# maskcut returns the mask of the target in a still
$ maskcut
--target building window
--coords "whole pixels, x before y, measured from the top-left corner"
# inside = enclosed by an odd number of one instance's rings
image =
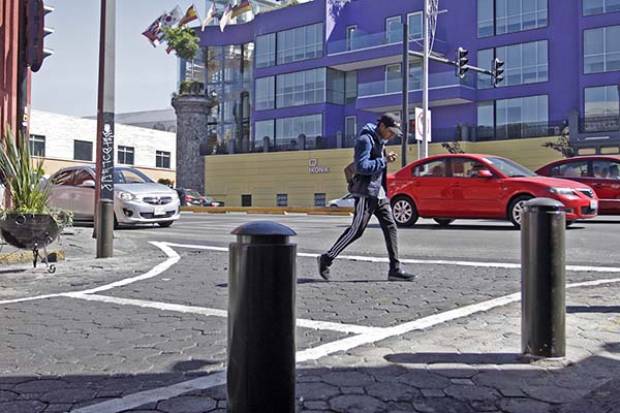
[[[276,34],[274,33],[260,36],[256,36],[256,68],[270,67],[275,65],[276,57]]]
[[[74,160],[92,161],[93,143],[88,141],[74,140]]]
[[[358,95],[357,75],[357,71],[352,71],[348,72],[345,72],[345,104],[355,103]]]
[[[395,16],[386,18],[385,28],[386,42],[389,43],[394,43],[402,41],[402,29],[401,16]]]
[[[494,0],[478,0],[477,7],[477,17],[478,37],[488,37],[494,35]]]
[[[584,31],[584,70],[585,74],[620,70],[620,26],[608,26]]]
[[[313,25],[305,26],[277,33],[277,60],[278,64],[284,64],[309,59],[316,58],[322,56],[323,50],[323,24],[319,23]]]
[[[548,0],[478,0],[477,7],[478,17],[477,15],[478,37],[484,37],[498,35],[526,30],[534,29],[547,26],[548,22]]]
[[[620,109],[619,90],[620,86],[615,85],[608,86],[585,88],[584,93],[584,113],[585,117],[584,122],[584,131],[588,132],[618,130],[620,127]]]
[[[482,102],[478,103],[477,110],[477,131],[476,138],[482,140],[493,139],[495,136],[495,126],[494,101],[488,102]]]
[[[543,136],[547,133],[548,127],[548,95],[535,96],[500,100],[496,101],[495,117],[496,133],[496,139],[511,139],[536,136]]]
[[[419,40],[423,38],[423,12],[416,12],[408,15],[408,28],[409,38],[412,40]]]
[[[495,57],[494,49],[484,49],[477,52],[477,66],[484,69],[492,70],[493,61]],[[493,88],[493,82],[491,76],[484,74],[477,74],[477,88],[480,89]]]
[[[159,168],[163,168],[170,169],[171,161],[170,162],[171,157],[171,153],[170,152],[162,151],[156,151],[156,167]]]
[[[583,12],[584,16],[599,14],[607,13],[616,12],[620,11],[620,0],[583,0]]]
[[[478,66],[487,69],[491,70],[492,62],[495,57],[505,62],[505,68],[504,81],[498,84],[498,87],[509,86],[533,83],[548,81],[548,42],[545,40],[535,42],[525,43],[508,46],[500,47],[496,49],[486,49],[478,51]],[[493,87],[492,79],[489,75],[478,74],[478,88],[481,89]]]
[[[401,64],[394,64],[385,66],[385,92],[386,94],[402,92],[403,87],[402,83],[401,68]],[[420,65],[411,65],[409,69],[409,91],[420,90],[422,86],[422,69]]]
[[[123,146],[118,146],[117,155],[119,165],[120,164],[130,165],[134,165],[134,149],[133,147]]]
[[[341,105],[345,103],[345,72],[340,71],[332,69],[327,69],[326,76],[327,74],[326,83],[326,99],[327,103],[337,104]]]
[[[352,25],[354,26],[350,26],[346,27],[346,50],[352,50],[355,46],[355,36],[357,29],[357,25]]]
[[[41,157],[45,157],[45,136],[41,135],[31,134],[29,141],[29,147],[31,156]]]
[[[288,195],[286,194],[277,194],[276,199],[276,206],[279,207],[287,207],[288,205]]]
[[[275,134],[275,120],[266,120],[264,121],[259,121],[255,122],[254,129],[254,151],[262,151],[267,143],[267,149],[275,144],[274,140]]]
[[[346,116],[345,119],[345,143],[349,144],[344,146],[350,146],[355,141],[357,134],[357,116]]]
[[[278,75],[276,86],[276,103],[278,108],[319,103],[324,103],[326,98],[325,91],[325,80],[326,68],[319,68],[310,70],[286,74],[282,75]]]
[[[322,147],[323,143],[318,139],[322,133],[322,114],[317,114],[308,116],[281,118],[276,120],[276,138],[275,142],[278,149],[293,150],[313,149]],[[305,141],[305,148],[299,148],[300,137],[303,137]]]
[[[255,85],[256,89],[255,94],[255,110],[267,110],[275,108],[275,78],[272,76],[268,77],[256,79]]]
[[[326,205],[326,194],[324,193],[315,193],[314,196],[314,206],[317,207],[325,207]]]
[[[250,194],[245,194],[241,195],[241,206],[244,207],[251,207],[252,205],[252,195]]]

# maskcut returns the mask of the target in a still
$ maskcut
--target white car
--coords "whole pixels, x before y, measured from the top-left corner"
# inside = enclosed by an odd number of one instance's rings
[[[122,224],[127,225],[156,223],[160,226],[167,227],[180,218],[180,202],[176,191],[164,185],[156,183],[140,171],[130,167],[115,167],[113,171],[114,187],[114,204],[115,224]],[[91,166],[68,167],[60,170],[50,177],[46,184],[50,190],[49,200],[50,206],[74,212],[74,221],[93,221],[95,202],[95,169]]]
[[[329,207],[338,208],[354,208],[355,204],[355,201],[353,197],[350,193],[349,193],[344,196],[340,198],[334,199],[329,201],[328,204]]]

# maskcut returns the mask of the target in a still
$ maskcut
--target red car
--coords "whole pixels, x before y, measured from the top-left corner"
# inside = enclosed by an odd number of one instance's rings
[[[541,175],[555,177],[559,177],[583,183],[592,187],[595,191],[599,199],[599,214],[604,215],[609,215],[620,214],[620,178],[619,174],[620,166],[620,156],[604,155],[595,155],[593,156],[584,156],[565,159],[548,164],[535,171]]]
[[[497,219],[510,220],[517,228],[520,224],[524,203],[533,197],[547,197],[559,200],[566,208],[568,222],[580,219],[596,217],[598,207],[598,200],[593,190],[586,185],[568,180],[538,176],[526,168],[508,159],[490,155],[460,154],[446,154],[431,157],[412,163],[395,173],[388,176],[388,189],[396,222],[400,226],[412,226],[419,217],[432,218],[441,225],[448,225],[455,219]]]

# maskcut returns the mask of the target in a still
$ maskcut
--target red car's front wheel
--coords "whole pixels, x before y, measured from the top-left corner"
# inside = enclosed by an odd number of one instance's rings
[[[530,195],[521,195],[512,200],[509,206],[508,211],[508,217],[515,227],[520,228],[521,224],[522,216],[524,212],[525,208],[525,203],[534,197]]]

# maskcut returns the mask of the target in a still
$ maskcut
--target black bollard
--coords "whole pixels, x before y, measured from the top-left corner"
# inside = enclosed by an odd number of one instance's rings
[[[521,222],[522,273],[522,352],[526,355],[541,357],[564,357],[566,344],[565,321],[565,235],[566,221],[564,205],[559,201],[548,198],[536,198],[526,203]]]
[[[296,274],[296,245],[289,243],[289,237],[297,234],[291,229],[275,222],[257,221],[240,226],[231,233],[237,235],[237,242],[231,243],[229,249],[228,363],[227,374],[228,413],[257,413],[264,412],[295,413],[295,296]]]
[[[108,258],[113,256],[114,218],[114,202],[110,199],[100,199],[98,211],[99,215],[96,221],[96,233],[97,237],[96,244],[96,254],[97,258]]]

